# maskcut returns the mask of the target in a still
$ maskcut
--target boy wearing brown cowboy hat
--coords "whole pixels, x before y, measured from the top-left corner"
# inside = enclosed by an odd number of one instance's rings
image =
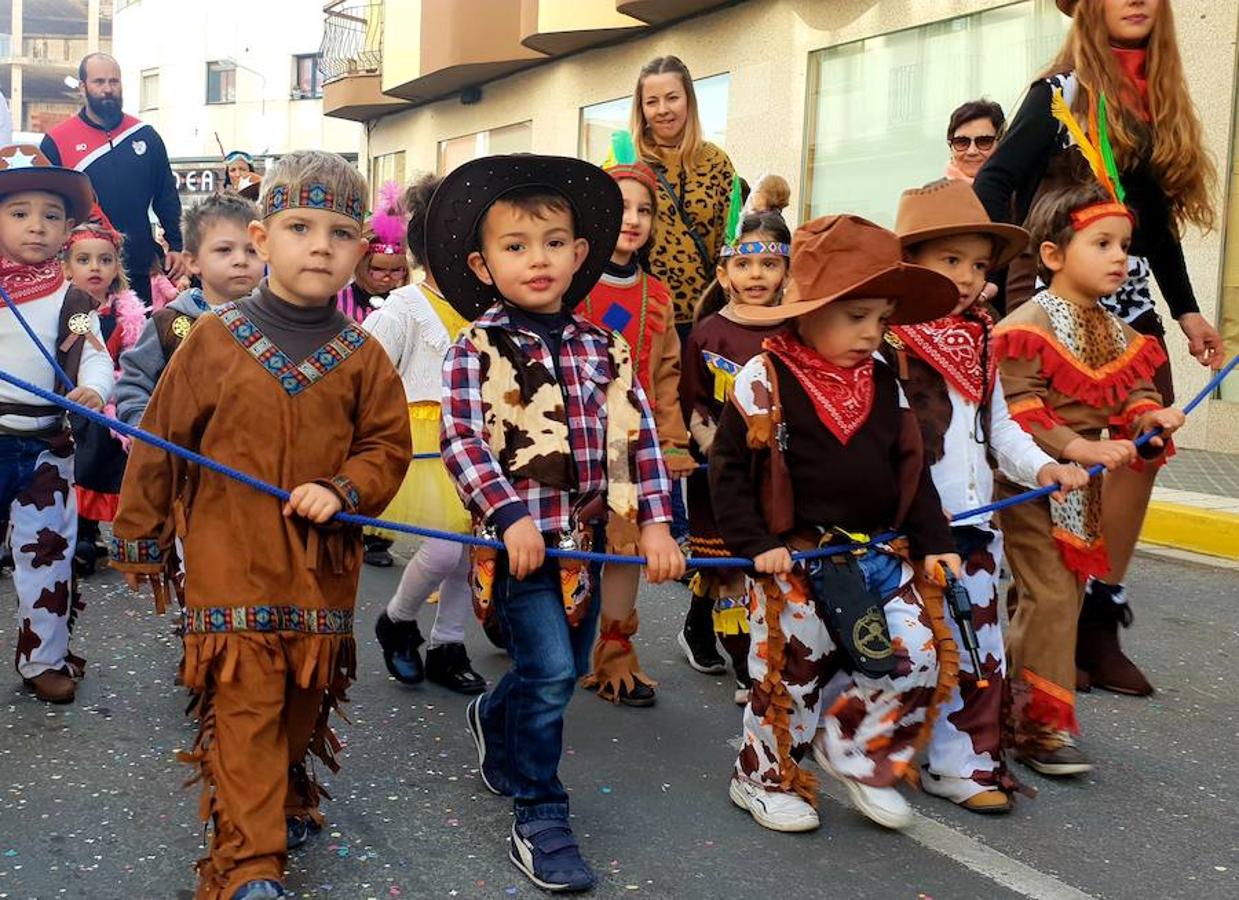
[[[568,821],[568,796],[558,777],[564,713],[579,678],[588,672],[599,606],[594,593],[598,568],[546,556],[546,548],[599,549],[603,518],[614,542],[636,542],[646,559],[647,578],[654,583],[683,575],[684,558],[670,533],[670,484],[648,402],[636,376],[628,344],[572,311],[596,283],[616,245],[623,210],[620,188],[606,172],[580,160],[524,154],[483,158],[463,165],[444,179],[428,207],[426,261],[444,296],[472,324],[449,351],[445,363],[441,439],[444,462],[477,523],[502,539],[506,552],[475,555],[475,602],[483,619],[496,614],[503,625],[513,666],[495,687],[467,707],[467,722],[477,746],[481,777],[487,789],[515,800],[509,859],[537,886],[552,891],[587,891],[597,880],[580,852]]]
[[[58,256],[73,224],[88,219],[94,200],[88,177],[79,171],[53,166],[34,145],[0,146],[0,282],[9,300],[77,387],[60,385],[53,369],[18,320],[18,312],[0,302],[0,360],[7,371],[49,391],[68,391],[67,397],[96,410],[101,409],[113,389],[112,362],[105,346],[92,299],[66,281]],[[0,383],[0,542],[9,537],[14,560],[14,585],[18,598],[16,667],[26,686],[45,702],[70,703],[86,662],[69,650],[70,632],[80,607],[72,573],[72,551],[77,539],[77,503],[74,487],[74,443],[62,410],[6,383]]]
[[[789,332],[766,340],[765,351],[742,368],[716,434],[709,461],[711,494],[720,530],[732,553],[754,559],[755,576],[749,581],[751,699],[744,713],[744,740],[729,788],[732,801],[765,827],[786,832],[817,828],[817,779],[797,762],[810,750],[823,770],[842,781],[859,810],[875,822],[896,829],[910,823],[910,808],[894,786],[910,765],[939,672],[930,621],[913,581],[912,558],[934,573],[941,564],[958,574],[959,559],[924,459],[919,430],[893,370],[875,358],[888,323],[909,324],[935,319],[953,309],[959,293],[947,278],[904,261],[896,235],[857,216],[821,217],[800,227],[793,238],[790,284],[780,307],[743,307],[738,314],[753,323],[790,320]],[[823,694],[845,655],[850,673],[838,698],[823,712]],[[793,563],[792,552],[839,545],[839,553]],[[896,529],[907,537],[870,544],[871,538]]]
[[[908,261],[941,273],[957,285],[957,301],[948,315],[922,324],[893,326],[888,332],[882,354],[894,365],[920,425],[928,464],[945,512],[951,516],[992,503],[994,479],[989,455],[1013,482],[1027,489],[1057,483],[1070,490],[1087,484],[1087,472],[1076,466],[1059,464],[1045,453],[1010,415],[997,374],[997,361],[989,342],[994,325],[982,299],[988,271],[1004,267],[1027,244],[1028,234],[1017,226],[992,222],[967,182],[942,180],[902,194],[895,225]],[[948,679],[949,694],[933,723],[922,783],[925,791],[979,813],[1005,813],[1013,807],[1011,792],[1016,785],[1007,772],[1002,738],[1006,669],[997,590],[1002,558],[1002,534],[992,525],[992,512],[954,523],[952,532],[957,550],[967,563],[960,583],[970,596],[980,672],[974,670],[971,654],[961,653],[958,677]],[[963,647],[959,625],[953,617],[947,617],[956,646]],[[923,590],[940,590],[931,582]]]

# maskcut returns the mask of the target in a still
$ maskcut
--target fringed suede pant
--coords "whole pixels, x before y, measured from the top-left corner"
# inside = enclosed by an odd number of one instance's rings
[[[839,668],[841,657],[811,595],[807,581],[799,568],[788,576],[763,577],[748,583],[751,648],[748,665],[754,686],[743,716],[744,742],[735,765],[735,777],[747,779],[769,790],[794,792],[816,806],[817,778],[799,765],[821,722],[831,766],[843,777],[875,786],[891,786],[904,774],[911,761],[937,681],[937,659],[931,621],[903,563],[898,560],[893,590],[881,590],[892,646],[899,662],[894,675],[877,679],[854,673],[823,716],[823,691]]]
[[[340,746],[328,724],[329,711],[337,707],[355,673],[353,636],[242,632],[226,634],[189,634],[186,639],[185,681],[198,696],[199,735],[193,751],[182,755],[183,761],[196,765],[202,786],[201,815],[212,827],[207,856],[199,860],[196,900],[228,900],[235,890],[249,881],[271,879],[282,883],[286,859],[286,816],[310,817],[321,825],[322,816],[317,807],[322,791],[307,767],[307,756],[314,753],[334,772],[339,769],[334,757]]]

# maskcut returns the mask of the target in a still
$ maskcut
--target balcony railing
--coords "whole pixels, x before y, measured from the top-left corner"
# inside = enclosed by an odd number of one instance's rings
[[[383,27],[383,0],[335,0],[324,8],[325,23],[320,53],[319,68],[326,82],[351,74],[374,73],[380,70],[382,59]]]

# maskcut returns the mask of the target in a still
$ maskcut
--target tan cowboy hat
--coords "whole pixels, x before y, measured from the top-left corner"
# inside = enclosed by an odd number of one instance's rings
[[[912,324],[933,320],[949,313],[959,300],[959,290],[951,280],[927,268],[904,262],[900,239],[892,232],[856,215],[831,215],[812,220],[799,227],[793,236],[789,284],[781,305],[768,307],[740,305],[735,311],[738,317],[752,324],[768,324],[810,313],[835,300],[863,298],[889,298],[897,303],[890,324]]]
[[[65,215],[79,225],[88,220],[94,205],[95,195],[88,176],[78,170],[52,165],[50,161],[36,146],[28,144],[11,144],[0,147],[0,195],[32,190],[53,193],[62,197],[66,203]]]
[[[1029,233],[1019,226],[993,222],[967,181],[942,179],[920,188],[906,190],[901,197],[894,229],[904,247],[947,236],[966,234],[981,234],[994,239],[994,251],[990,269],[1002,269],[1025,248],[1029,239]]]

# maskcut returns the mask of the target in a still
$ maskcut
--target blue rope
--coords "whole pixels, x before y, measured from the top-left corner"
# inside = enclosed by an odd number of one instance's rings
[[[6,290],[0,285],[0,297],[12,312],[15,318],[49,364],[55,374],[67,391],[72,391],[76,386],[56,360],[54,354],[49,351],[38,337]]]
[[[286,502],[289,498],[289,492],[143,430],[107,416],[28,382],[1,369],[0,380],[120,433],[137,439]],[[340,511],[335,518],[346,523],[502,550],[502,542],[472,536],[409,525]],[[1050,485],[952,516],[951,522],[963,521],[984,513],[996,511],[1046,496],[1059,489],[1060,485]],[[644,565],[644,557],[547,548],[547,556],[591,562]],[[894,539],[899,533],[891,531],[861,542],[793,553],[793,560],[803,560],[836,554],[845,549],[865,549]],[[1185,415],[1195,409],[1239,364],[1239,355],[1228,362],[1184,408]],[[749,567],[753,563],[750,559],[702,557],[690,559],[690,564],[696,568]],[[1160,433],[1162,429],[1153,429],[1133,441],[1138,448]],[[1087,470],[1093,478],[1105,468],[1099,464]]]

